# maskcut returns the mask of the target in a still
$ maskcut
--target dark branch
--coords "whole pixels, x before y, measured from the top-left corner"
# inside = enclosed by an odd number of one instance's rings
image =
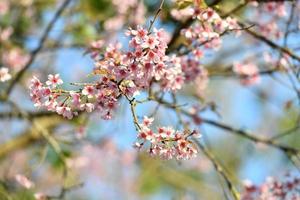
[[[47,26],[39,42],[37,47],[31,52],[30,57],[28,61],[25,65],[16,75],[11,82],[7,89],[6,94],[3,99],[7,99],[9,96],[11,92],[14,87],[24,75],[25,73],[30,67],[35,60],[37,56],[41,50],[44,46],[45,42],[48,38],[49,35],[55,24],[63,12],[64,10],[71,1],[72,0],[65,0],[55,13],[53,17]]]

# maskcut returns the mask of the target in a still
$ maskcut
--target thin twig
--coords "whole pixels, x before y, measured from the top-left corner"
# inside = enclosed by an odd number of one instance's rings
[[[256,143],[263,143],[278,149],[286,153],[290,153],[295,155],[299,154],[300,150],[295,148],[284,145],[276,142],[270,139],[266,138],[259,137],[249,133],[241,129],[234,128],[229,125],[223,124],[223,123],[208,119],[202,118],[201,117],[202,122],[230,132],[231,133],[235,134],[250,140]],[[172,109],[174,109],[174,104],[170,103],[163,100],[157,99],[155,100],[165,107]],[[181,113],[182,113],[187,116],[193,118],[194,114],[189,112],[189,111],[182,109],[181,108]]]
[[[148,29],[148,35],[151,34],[151,30],[154,24],[154,23],[156,20],[158,16],[161,11],[163,6],[164,0],[161,0],[160,6],[159,7],[153,19],[151,20],[150,21],[150,25]]]
[[[224,168],[221,164],[209,150],[197,140],[194,140],[197,145],[202,151],[205,155],[212,163],[215,169],[218,173],[219,174],[223,177],[228,188],[235,200],[239,200],[240,199],[240,195],[227,174],[224,169]]]

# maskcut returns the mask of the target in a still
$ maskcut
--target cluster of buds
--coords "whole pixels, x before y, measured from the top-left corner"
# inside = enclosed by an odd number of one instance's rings
[[[198,137],[201,135],[196,131],[191,131],[193,132],[187,130],[183,132],[176,131],[171,127],[158,127],[157,132],[153,132],[150,127],[154,119],[153,118],[149,118],[145,116],[143,120],[143,123],[139,124],[138,142],[135,143],[135,147],[139,149],[145,146],[149,147],[148,151],[150,155],[159,157],[163,159],[167,159],[168,160],[174,158],[178,160],[186,160],[195,157],[198,152],[196,145],[191,139],[193,137]]]
[[[253,184],[249,181],[245,181],[244,192],[242,195],[242,200],[255,200],[259,199],[264,200],[270,199],[279,200],[287,199],[285,200],[296,200],[300,199],[300,177],[292,175],[293,174],[288,174],[282,179],[284,180],[279,180],[275,178],[271,177],[267,178],[266,182],[261,185],[258,186]]]

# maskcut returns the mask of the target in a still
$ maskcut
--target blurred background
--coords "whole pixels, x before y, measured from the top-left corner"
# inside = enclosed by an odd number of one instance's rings
[[[35,108],[30,100],[28,85],[30,78],[34,75],[45,81],[49,73],[59,73],[64,81],[64,88],[74,89],[69,83],[90,81],[94,79],[89,75],[94,67],[92,58],[86,52],[92,41],[103,40],[107,43],[118,41],[126,47],[128,41],[123,32],[129,27],[135,27],[140,24],[146,27],[158,8],[160,1],[148,0],[71,0],[51,30],[48,38],[32,64],[20,81],[16,84],[8,98],[4,98],[9,82],[0,82],[0,93],[3,97],[0,106],[0,199],[34,199],[33,194],[41,193],[62,199],[82,200],[119,199],[224,199],[224,181],[216,172],[211,162],[200,152],[196,159],[185,161],[166,161],[151,157],[135,150],[132,146],[136,139],[136,133],[127,100],[121,99],[119,108],[114,118],[108,121],[102,120],[99,114],[83,114],[72,120],[66,120],[55,114],[49,114]],[[280,54],[245,33],[238,37],[233,34],[224,35],[222,47],[217,51],[207,50],[202,62],[209,72],[209,82],[200,99],[194,97],[198,85],[190,84],[178,93],[179,101],[186,109],[195,104],[210,105],[210,109],[202,112],[201,116],[226,123],[259,136],[272,137],[288,131],[288,135],[278,138],[277,142],[300,149],[299,120],[299,102],[293,86],[298,88],[298,84],[292,85],[288,76],[279,72],[261,75],[259,83],[249,86],[242,85],[236,76],[225,73],[228,66],[236,61],[251,60],[262,70],[272,68],[265,60],[266,52],[275,57]],[[60,0],[0,0],[0,66],[8,67],[13,77],[24,67],[30,58],[31,51],[36,49],[47,26],[64,1]],[[251,141],[206,124],[202,124],[197,127],[203,135],[203,139],[215,156],[225,167],[238,189],[242,190],[243,180],[250,180],[257,184],[262,183],[269,176],[278,176],[290,171],[295,172],[296,168],[284,153],[275,148]],[[174,1],[165,1],[160,17],[155,21],[155,27],[164,29],[169,32],[170,37],[180,22],[174,19],[171,14],[177,6]],[[176,127],[178,120],[174,111],[161,107],[157,111],[155,125],[171,125]],[[296,29],[289,37],[286,45],[299,55],[300,46],[298,17],[295,17],[289,29]],[[57,152],[32,124],[36,123],[54,139],[65,159],[68,170],[66,170]],[[256,14],[252,5],[245,5],[234,14],[244,21],[250,21],[255,19]],[[137,106],[137,113],[140,118],[153,112],[157,105],[154,101]],[[21,174],[29,178],[35,185],[29,189],[22,187],[15,179],[15,174]],[[233,0],[219,2],[218,8],[228,12],[233,9],[241,2]],[[287,15],[277,20],[279,30],[284,30],[292,5],[286,2],[285,7]],[[275,43],[282,44],[283,40],[275,39]],[[269,16],[262,16],[261,20],[267,20]],[[141,99],[146,95],[141,93]],[[23,115],[23,111],[30,115]]]

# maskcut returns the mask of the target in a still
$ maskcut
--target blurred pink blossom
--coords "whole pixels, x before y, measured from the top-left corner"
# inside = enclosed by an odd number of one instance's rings
[[[11,79],[12,75],[11,77],[11,73],[10,75],[9,72],[8,68],[2,67],[0,69],[0,82],[5,82]]]
[[[28,61],[30,56],[22,52],[22,50],[18,48],[14,48],[4,52],[2,56],[2,61],[4,65],[13,69],[18,70],[22,69]]]
[[[15,177],[16,181],[25,188],[28,189],[32,188],[34,187],[34,183],[26,177],[25,176],[20,174],[16,174]]]

